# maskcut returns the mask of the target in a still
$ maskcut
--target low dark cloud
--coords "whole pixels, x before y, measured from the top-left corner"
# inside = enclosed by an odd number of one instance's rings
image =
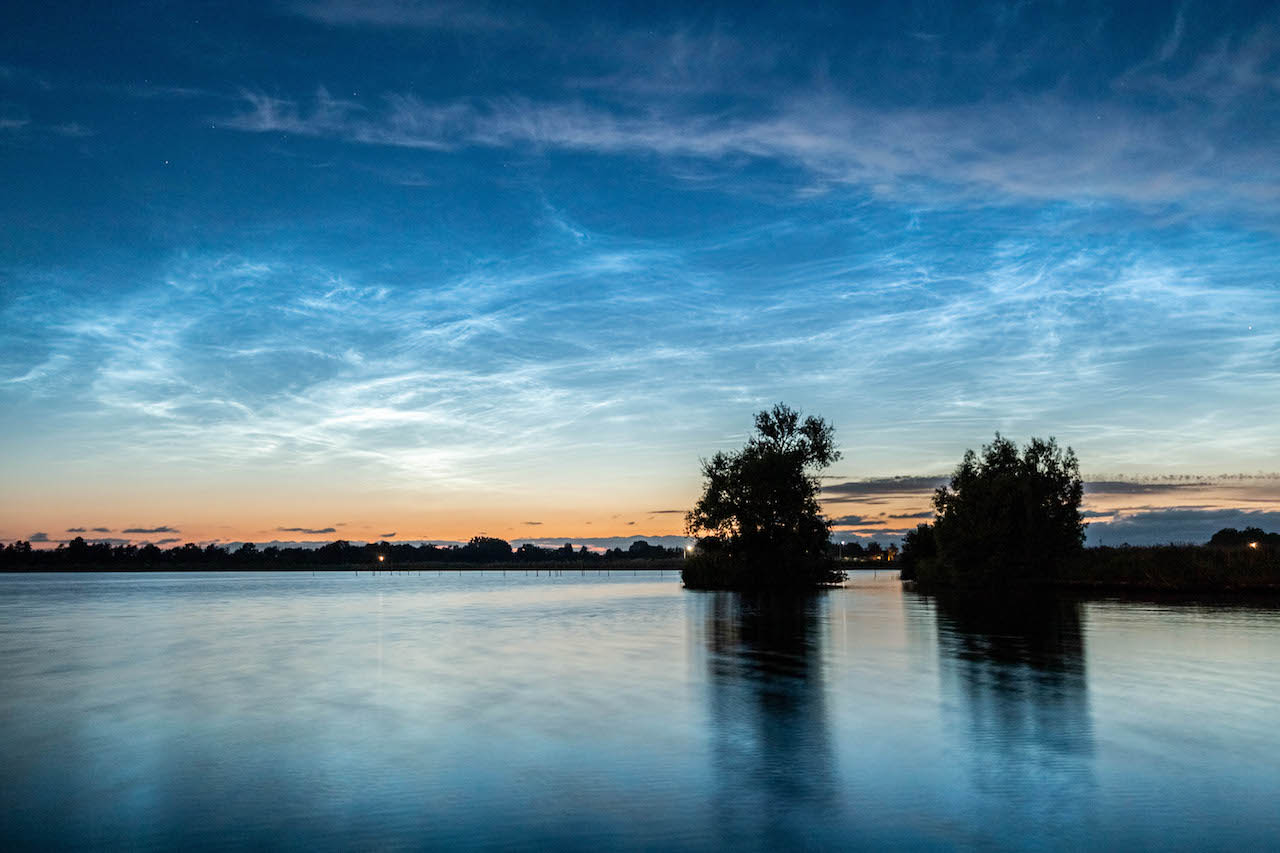
[[[311,535],[327,534],[336,532],[336,528],[331,526],[322,528],[287,527],[278,527],[276,531],[285,532],[301,533]]]
[[[687,511],[678,509],[666,509],[662,510],[655,510],[649,511],[649,515],[675,514],[684,515]]]
[[[607,537],[550,536],[526,539],[519,539],[512,541],[513,547],[518,547],[522,544],[529,543],[542,547],[559,548],[567,542],[572,544],[575,550],[585,544],[590,548],[621,548],[625,550],[635,541],[644,541],[651,545],[660,545],[664,547],[683,548],[692,541],[689,537],[674,535],[634,535]]]
[[[524,521],[523,524],[529,526],[541,526],[543,523],[540,521]]]
[[[898,514],[892,514],[887,517],[893,519],[925,519],[932,518],[935,514],[933,510],[926,510],[914,513]]]
[[[50,541],[48,534],[45,532],[34,532],[28,536],[28,541],[33,542],[46,542]]]
[[[822,493],[825,500],[833,496],[840,498],[858,498],[888,494],[911,493],[929,493],[948,482],[947,477],[937,476],[895,476],[837,483],[823,486]]]
[[[1169,482],[1154,482],[1110,480],[1106,481],[1085,481],[1083,490],[1088,494],[1157,494],[1191,488],[1201,488],[1214,485],[1212,481],[1204,480]]]
[[[91,529],[94,532],[103,533],[107,533],[111,532],[111,528],[101,527],[95,527]]]
[[[176,533],[180,531],[168,526],[159,526],[152,528],[125,528],[122,532],[128,534],[146,534],[169,533]]]
[[[857,515],[846,515],[831,519],[831,523],[836,526],[850,526],[861,525],[867,523],[865,517]]]
[[[82,527],[74,527],[70,528],[67,528],[65,532],[70,533],[81,533],[86,532],[86,528]]]
[[[628,521],[627,524],[629,526],[633,526],[637,523],[634,520],[632,521]]]
[[[1175,475],[1130,480],[1116,479],[1085,481],[1083,485],[1086,494],[1105,495],[1134,495],[1157,494],[1209,487],[1226,483],[1242,483],[1273,478],[1270,474],[1254,475],[1224,475],[1209,477],[1194,477]],[[824,486],[822,492],[823,499],[830,502],[845,500],[863,500],[874,495],[930,493],[950,482],[947,476],[895,476],[843,482]]]
[[[176,543],[182,540],[177,537],[173,537],[169,538],[165,538],[157,540],[152,544],[160,545]]]
[[[870,538],[885,542],[900,540],[902,536],[915,530],[915,527],[895,528],[865,528],[848,531],[840,531],[840,536],[844,537],[850,533],[865,538]]]
[[[1253,526],[1269,531],[1280,531],[1280,511],[1228,509],[1201,509],[1177,507],[1121,514],[1112,521],[1091,523],[1087,531],[1088,543],[1092,545],[1147,545],[1177,543],[1204,543],[1217,531],[1226,527],[1243,528]]]
[[[255,546],[262,548],[272,546],[283,548],[317,549],[329,543],[329,540],[285,540],[274,539],[262,541],[254,541]],[[416,545],[429,544],[443,545],[455,544],[462,545],[467,543],[457,543],[440,540],[402,540],[396,543]],[[237,541],[210,540],[210,542],[202,542],[201,545],[210,544],[221,544],[233,549],[244,543]],[[376,543],[360,540],[351,540],[351,545],[360,546]]]
[[[382,539],[390,539],[394,538],[397,534],[393,531],[394,532],[383,533],[379,534]]]

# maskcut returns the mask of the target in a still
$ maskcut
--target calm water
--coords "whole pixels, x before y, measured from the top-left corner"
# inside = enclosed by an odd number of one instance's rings
[[[1269,608],[1050,601],[982,608],[905,593],[882,573],[804,601],[761,600],[683,591],[672,576],[423,575],[280,575],[0,576],[0,838],[5,846],[157,849],[170,847],[760,849],[891,847],[920,849],[1089,848],[1275,849],[1280,843],[1280,611]]]

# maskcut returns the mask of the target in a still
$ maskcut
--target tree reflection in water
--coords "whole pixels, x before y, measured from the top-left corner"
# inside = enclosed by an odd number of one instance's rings
[[[819,630],[828,603],[824,595],[718,593],[707,603],[705,636],[708,652],[712,746],[716,784],[713,802],[716,823],[726,842],[745,842],[751,847],[792,848],[814,838],[826,823],[824,812],[836,799],[834,766],[822,671],[822,651]]]
[[[1039,596],[1008,598],[998,597],[946,596],[935,598],[942,694],[947,706],[954,708],[968,737],[968,747],[958,753],[969,775],[968,783],[980,798],[979,810],[993,809],[993,823],[1039,835],[1042,842],[1051,840],[1058,826],[1077,838],[1088,811],[1092,789],[1093,735],[1089,702],[1080,604],[1075,601]]]

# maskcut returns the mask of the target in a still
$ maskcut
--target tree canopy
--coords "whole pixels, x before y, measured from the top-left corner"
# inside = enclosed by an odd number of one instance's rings
[[[743,448],[735,452],[719,452],[702,463],[705,489],[686,519],[687,533],[700,538],[697,552],[688,562],[683,576],[687,586],[734,588],[792,586],[810,586],[836,581],[842,576],[834,568],[827,551],[831,524],[822,516],[818,498],[820,483],[816,473],[841,457],[834,443],[834,428],[818,416],[801,417],[801,413],[781,403],[755,415],[754,431]]]
[[[1061,449],[1055,439],[1032,438],[1021,452],[1015,443],[997,433],[993,442],[983,447],[981,456],[969,449],[947,484],[936,491],[933,500],[936,518],[932,525],[922,525],[905,540],[906,568],[927,580],[966,586],[983,586],[1052,579],[1065,561],[1083,548],[1085,526],[1080,515],[1083,487],[1077,458],[1071,448]]]
[[[1241,530],[1228,527],[1220,530],[1212,536],[1208,543],[1209,545],[1225,547],[1257,545],[1280,545],[1280,533],[1267,532],[1255,526],[1251,526]]]

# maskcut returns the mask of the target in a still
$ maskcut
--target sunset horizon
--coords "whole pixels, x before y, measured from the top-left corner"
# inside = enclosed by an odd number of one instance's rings
[[[77,538],[116,545],[155,545],[168,548],[188,543],[233,547],[248,541],[260,546],[311,547],[337,541],[459,545],[478,535],[505,539],[517,547],[525,542],[557,548],[566,543],[595,550],[623,547],[636,540],[677,547],[693,541],[685,532],[684,517],[693,501],[687,498],[684,506],[592,514],[576,508],[550,513],[546,504],[532,504],[502,512],[497,500],[472,510],[452,508],[423,512],[411,508],[362,520],[339,516],[341,509],[311,511],[325,524],[299,524],[298,512],[282,518],[275,527],[261,527],[261,520],[281,515],[273,509],[239,511],[247,519],[240,528],[228,523],[225,513],[203,523],[177,510],[148,526],[119,521],[119,513],[84,512],[94,523],[52,525],[8,540],[31,542],[34,548],[53,548]],[[1084,511],[1089,524],[1088,541],[1095,545],[1201,543],[1222,527],[1280,527],[1280,501],[1272,498],[1280,484],[1278,474],[1236,474],[1211,476],[1189,474],[1140,477],[1114,474],[1086,478]],[[833,541],[896,543],[919,522],[933,517],[932,492],[947,481],[950,472],[930,475],[902,475],[855,480],[827,475],[823,495],[825,515],[833,521]]]

